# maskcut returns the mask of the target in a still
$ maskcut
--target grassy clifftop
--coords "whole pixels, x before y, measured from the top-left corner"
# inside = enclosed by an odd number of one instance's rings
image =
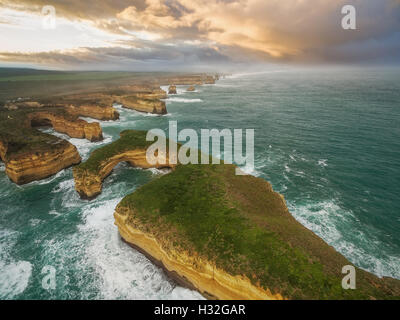
[[[122,153],[126,151],[137,149],[145,149],[150,146],[153,142],[146,141],[146,136],[147,132],[143,131],[127,130],[120,133],[121,138],[114,142],[96,150],[91,153],[90,157],[87,161],[82,163],[76,167],[76,170],[87,170],[93,173],[97,173],[101,167],[101,163],[105,160],[109,159],[118,154]]]
[[[342,275],[342,267],[351,263],[322,240],[295,220],[289,212],[282,197],[273,191],[270,185],[264,180],[250,176],[236,176],[233,165],[188,165],[177,167],[173,172],[147,184],[125,198],[116,210],[128,215],[126,224],[156,238],[162,243],[171,243],[177,251],[181,250],[204,258],[232,275],[246,275],[254,285],[269,289],[274,293],[280,293],[284,298],[295,299],[388,299],[400,296],[400,281],[392,279],[381,279],[357,268],[357,290],[344,290],[341,285]]]

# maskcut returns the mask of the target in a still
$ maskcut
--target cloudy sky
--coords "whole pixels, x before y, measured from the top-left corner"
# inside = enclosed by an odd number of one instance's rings
[[[63,69],[133,70],[176,70],[184,68],[223,68],[231,66],[282,64],[311,64],[400,63],[400,0],[95,0],[0,0],[0,66],[27,66]],[[341,23],[343,16],[341,8],[349,4],[356,8],[357,30],[344,30]],[[51,11],[48,6],[54,6],[56,16],[53,21]]]

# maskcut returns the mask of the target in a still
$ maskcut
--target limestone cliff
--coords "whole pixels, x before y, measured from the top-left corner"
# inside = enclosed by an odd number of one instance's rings
[[[85,138],[92,142],[96,141],[100,141],[103,139],[102,130],[99,123],[89,123],[83,120],[79,119],[69,118],[62,114],[49,111],[39,111],[35,112],[32,112],[27,115],[27,121],[28,125],[35,126],[46,126],[51,125],[55,131],[66,134],[73,138]]]
[[[114,99],[116,95],[117,96],[133,96],[138,98],[147,99],[153,99],[155,100],[160,99],[164,99],[168,98],[166,92],[159,87],[151,85],[132,85],[130,86],[125,86],[119,87],[120,92],[118,94],[114,93]]]
[[[12,181],[19,185],[47,178],[66,168],[80,163],[81,158],[75,146],[64,140],[60,140],[57,144],[52,145],[50,150],[28,153],[24,153],[9,159],[5,158],[6,173]]]
[[[147,147],[152,143],[145,141],[145,132],[129,130],[121,133],[120,139],[102,148],[95,150],[87,161],[79,166],[73,168],[73,172],[76,190],[83,199],[92,199],[98,196],[102,190],[103,181],[112,171],[115,166],[121,162],[127,162],[134,167],[146,169],[151,168],[166,168],[171,166],[164,164],[159,164],[153,165],[148,163],[146,156]],[[165,163],[169,163],[166,157]]]
[[[81,170],[77,167],[73,169],[75,184],[75,188],[82,198],[87,199],[93,199],[101,193],[103,181],[112,171],[117,164],[121,162],[129,162],[132,166],[146,169],[154,167],[146,162],[146,150],[137,149],[137,150],[126,151],[115,155],[102,161],[98,171],[95,173],[88,170]],[[155,167],[161,167],[160,165]]]
[[[143,112],[163,115],[167,113],[166,104],[164,101],[151,99],[146,99],[138,98],[135,96],[125,96],[120,98],[119,97],[118,102],[122,104],[124,108],[135,110],[141,112]]]
[[[170,87],[169,85],[168,94],[172,95],[170,94],[177,94],[177,89],[175,85],[171,85]]]
[[[279,293],[273,294],[270,290],[255,286],[251,282],[247,277],[239,275],[234,276],[219,268],[205,259],[179,249],[171,243],[164,243],[157,239],[154,235],[140,231],[146,226],[132,227],[141,223],[138,221],[128,223],[127,219],[135,214],[124,208],[119,206],[114,214],[115,220],[115,224],[118,228],[121,236],[125,241],[143,253],[158,265],[164,268],[169,274],[173,273],[173,278],[181,284],[197,290],[205,296],[212,299],[229,300],[282,300],[283,298]]]
[[[50,107],[46,108],[26,108],[10,111],[4,111],[0,112],[0,158],[4,161],[6,169],[6,173],[12,181],[18,184],[23,184],[46,178],[66,168],[80,163],[81,159],[76,147],[67,141],[52,135],[41,132],[35,127],[48,126],[53,126],[54,130],[76,138],[85,138],[91,141],[96,141],[102,138],[102,132],[99,123],[88,123],[66,112],[63,107]]]
[[[93,104],[84,104],[79,106],[71,105],[67,106],[66,108],[69,113],[76,116],[82,116],[104,121],[109,120],[119,120],[119,114],[115,108],[111,107],[104,107]]]

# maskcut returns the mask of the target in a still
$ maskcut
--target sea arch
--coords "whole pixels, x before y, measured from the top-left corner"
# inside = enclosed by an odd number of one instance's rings
[[[103,182],[111,173],[116,166],[122,162],[126,162],[134,167],[146,169],[152,168],[163,169],[165,168],[174,169],[175,165],[169,164],[168,155],[166,155],[167,159],[163,163],[151,164],[147,161],[146,154],[147,149],[153,142],[146,142],[146,132],[133,130],[129,130],[121,133],[120,139],[93,152],[87,161],[74,168],[73,172],[76,190],[83,199],[94,199],[102,192]]]

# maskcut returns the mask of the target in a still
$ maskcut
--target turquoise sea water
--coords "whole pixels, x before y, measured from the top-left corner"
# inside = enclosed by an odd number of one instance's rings
[[[355,264],[380,276],[390,276],[400,279],[400,134],[400,73],[398,69],[276,69],[264,73],[238,74],[219,81],[216,86],[201,86],[197,92],[187,93],[182,86],[178,94],[168,101],[168,116],[151,116],[120,108],[121,120],[116,122],[102,122],[106,140],[95,144],[82,140],[68,138],[78,149],[84,159],[88,157],[91,150],[117,139],[119,132],[125,129],[167,129],[169,120],[178,120],[178,129],[191,128],[198,129],[255,128],[255,170],[251,173],[271,182],[275,190],[284,195],[295,218],[333,246]],[[156,170],[139,170],[121,163],[105,181],[103,195],[91,202],[80,200],[74,189],[71,169],[65,170],[51,178],[20,187],[10,182],[4,172],[4,164],[0,164],[0,298],[5,299],[182,299],[201,299],[198,293],[178,287],[143,256],[122,242],[113,223],[113,210],[120,200],[141,185],[163,173]],[[42,269],[47,265],[56,269],[56,289],[48,291],[42,288]],[[50,133],[65,137],[49,129]]]

